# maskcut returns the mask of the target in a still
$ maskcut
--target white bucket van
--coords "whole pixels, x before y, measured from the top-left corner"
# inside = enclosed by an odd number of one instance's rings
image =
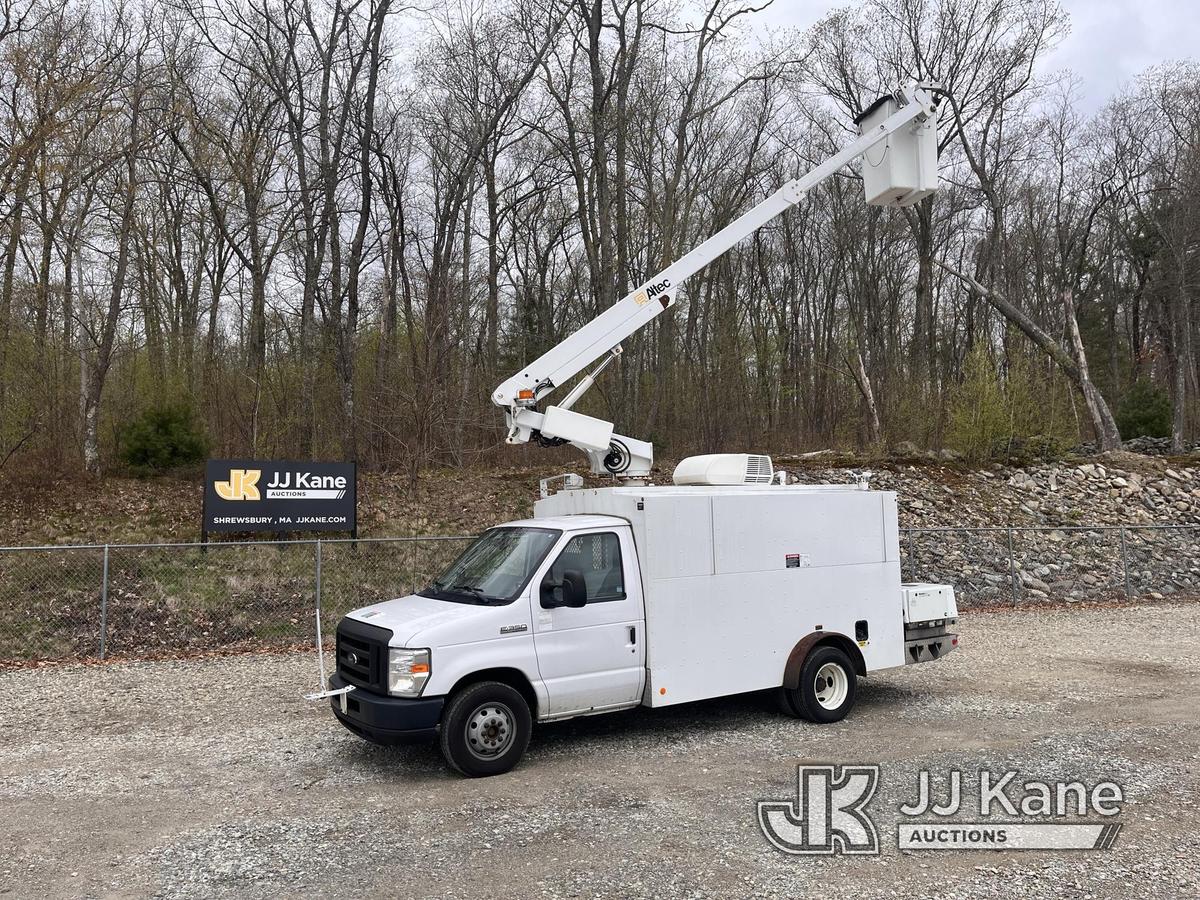
[[[727,466],[684,461],[672,487],[630,486],[564,490],[536,502],[534,518],[489,528],[435,581],[414,595],[370,605],[346,615],[337,628],[337,670],[328,682],[334,714],[347,728],[369,740],[385,743],[436,738],[450,766],[472,777],[506,772],[521,759],[534,724],[637,707],[655,707],[773,688],[786,712],[817,722],[836,722],[852,709],[859,675],[939,658],[957,647],[953,588],[942,585],[901,585],[896,495],[860,484],[811,486],[758,483],[770,459],[743,455],[741,483],[731,484]]]

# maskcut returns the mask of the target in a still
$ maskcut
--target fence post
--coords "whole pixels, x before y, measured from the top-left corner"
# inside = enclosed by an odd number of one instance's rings
[[[1014,533],[1014,529],[1010,526],[1007,531],[1010,578],[1010,588],[1012,604],[1015,606],[1018,602],[1018,582],[1015,564]]]
[[[321,540],[319,537],[316,541],[315,554],[315,596],[316,618],[316,639],[321,691],[325,691],[328,686],[323,654],[322,613],[321,581],[322,567],[322,547]]]
[[[1120,528],[1121,555],[1122,565],[1124,590],[1126,599],[1131,599],[1132,595],[1131,590],[1128,562],[1126,534],[1126,528],[1123,524]]]
[[[421,542],[413,541],[407,545],[413,548],[413,556],[412,554],[413,565],[409,572],[410,578],[409,589],[409,594],[416,594],[417,567],[421,564],[417,561],[419,552],[418,548]]]
[[[909,579],[916,579],[915,571],[916,573],[914,539],[915,531],[911,528],[908,532],[908,551]]]
[[[105,544],[103,548],[101,605],[100,639],[99,658],[104,659],[106,655],[107,631],[107,617],[109,574],[109,545]]]
[[[315,598],[318,621],[318,634],[320,630],[320,621],[322,613],[322,545],[320,537],[316,540],[315,555]]]

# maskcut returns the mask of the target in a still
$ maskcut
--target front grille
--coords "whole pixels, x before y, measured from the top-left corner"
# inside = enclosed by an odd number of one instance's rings
[[[389,630],[346,617],[341,620],[337,628],[336,653],[338,674],[348,683],[366,689],[386,693],[387,685],[388,647],[393,633]]]

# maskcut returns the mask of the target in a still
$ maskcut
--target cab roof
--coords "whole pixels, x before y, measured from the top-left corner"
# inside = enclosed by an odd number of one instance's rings
[[[553,528],[568,531],[621,526],[630,524],[627,520],[617,516],[593,514],[572,514],[540,518],[511,521],[495,527]]]

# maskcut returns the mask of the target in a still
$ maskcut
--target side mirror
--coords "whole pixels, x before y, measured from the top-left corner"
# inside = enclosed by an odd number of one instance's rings
[[[581,608],[585,606],[588,600],[586,583],[581,572],[574,570],[568,570],[563,573],[562,591],[564,605],[571,608]]]
[[[542,581],[540,603],[543,608],[549,609],[565,607],[572,608],[581,608],[587,604],[587,592],[586,583],[581,572],[574,570],[568,570],[563,573],[561,582],[555,582],[548,576]]]

